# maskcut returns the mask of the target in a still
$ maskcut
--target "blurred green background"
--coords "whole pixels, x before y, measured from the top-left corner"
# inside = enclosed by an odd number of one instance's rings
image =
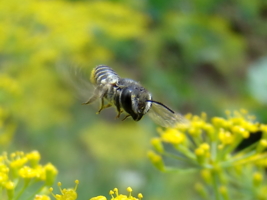
[[[122,193],[129,185],[134,189],[133,194],[142,192],[146,200],[171,199],[177,196],[181,199],[198,199],[192,188],[198,176],[185,174],[164,174],[156,170],[145,156],[150,147],[150,139],[157,134],[156,126],[147,116],[137,123],[129,119],[122,122],[115,118],[115,109],[104,110],[100,115],[96,115],[98,103],[87,106],[80,105],[90,97],[93,88],[88,83],[89,72],[97,65],[105,64],[111,67],[121,75],[141,82],[153,95],[155,99],[184,114],[188,113],[199,114],[204,111],[210,116],[222,116],[226,109],[233,110],[243,108],[256,115],[258,120],[264,124],[267,120],[267,0],[169,0],[126,0],[95,1],[71,0],[23,0],[0,1],[0,115],[1,119],[0,140],[0,150],[9,152],[17,150],[28,151],[37,150],[41,153],[43,163],[52,162],[59,170],[58,181],[63,181],[63,187],[72,187],[75,179],[81,180],[78,189],[79,199],[86,199],[98,195],[108,195],[108,191],[117,186]]]

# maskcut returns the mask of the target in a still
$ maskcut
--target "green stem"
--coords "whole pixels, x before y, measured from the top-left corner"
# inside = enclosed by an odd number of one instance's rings
[[[196,160],[189,159],[186,157],[182,157],[178,155],[175,155],[170,153],[164,152],[163,155],[171,158],[176,159],[185,163],[191,164],[194,165],[198,165],[198,162],[197,164]]]
[[[219,182],[218,178],[219,180],[217,173],[216,175],[216,171],[212,171],[213,190],[214,190],[215,200],[220,200],[219,187]]]
[[[184,174],[190,174],[194,173],[199,172],[199,169],[198,168],[184,169],[179,169],[170,167],[166,167],[165,170],[167,172],[174,172]]]
[[[242,156],[237,157],[235,156],[230,159],[230,160],[222,162],[220,164],[221,167],[228,167],[234,165],[236,165],[236,163],[241,161],[242,160],[248,159],[250,157],[256,154],[254,153],[256,152],[249,152],[249,153]]]
[[[214,161],[216,161],[217,155],[217,142],[213,141],[211,144],[211,159]]]
[[[251,151],[253,152],[248,153],[245,155],[241,157],[236,157],[238,158],[233,157],[231,160],[220,163],[220,166],[223,167],[227,167],[235,165],[239,165],[244,164],[249,162],[253,162],[257,160],[266,158],[267,157],[267,153],[262,154],[257,156],[255,155],[255,151]]]
[[[18,195],[13,199],[16,200],[20,199],[21,195],[23,194],[25,190],[28,186],[30,182],[30,180],[25,179],[25,182],[23,188],[19,191]]]
[[[193,160],[196,160],[196,158],[195,154],[191,152],[188,148],[189,147],[182,146],[184,145],[179,145],[176,149],[183,153],[185,156]]]
[[[225,156],[229,154],[231,154],[231,152],[233,152],[243,139],[244,138],[240,135],[238,135],[238,136],[233,143],[229,145],[222,151],[221,155],[221,159],[225,159]]]
[[[32,200],[36,194],[40,193],[40,192],[45,186],[45,184],[44,184],[38,188],[28,199],[28,200]]]

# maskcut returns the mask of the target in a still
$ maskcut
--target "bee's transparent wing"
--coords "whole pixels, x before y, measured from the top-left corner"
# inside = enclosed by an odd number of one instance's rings
[[[184,124],[188,123],[186,119],[181,115],[180,114],[173,111],[169,108],[163,104],[159,102],[153,101],[149,101],[152,103],[151,106],[150,111],[149,109],[148,115],[154,122],[163,127],[169,128],[178,127],[176,126],[180,124]]]
[[[93,85],[89,82],[90,73],[87,69],[76,66],[69,65],[65,64],[58,64],[57,67],[57,71],[64,82],[66,84],[73,90],[73,94],[74,94],[76,98],[84,102],[84,101],[88,100],[88,96],[96,94],[95,93],[95,89]]]

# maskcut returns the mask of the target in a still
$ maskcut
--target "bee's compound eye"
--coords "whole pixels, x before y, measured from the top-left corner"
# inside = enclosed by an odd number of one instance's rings
[[[142,113],[136,113],[136,112],[133,108],[133,104],[136,103],[136,104],[139,103],[134,100],[132,100],[132,98],[133,90],[130,88],[126,88],[122,90],[121,95],[121,103],[124,110],[131,115],[134,120],[137,121],[141,119],[143,115]]]
[[[127,112],[131,110],[132,109],[131,102],[131,91],[128,89],[123,89],[121,93],[121,103],[125,111],[127,111]]]

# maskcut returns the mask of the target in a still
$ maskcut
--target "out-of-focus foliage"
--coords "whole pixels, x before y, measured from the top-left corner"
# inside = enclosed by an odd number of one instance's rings
[[[0,1],[0,150],[18,150],[29,151],[35,149],[41,152],[43,158],[52,162],[59,168],[59,179],[67,183],[79,178],[81,185],[90,186],[92,196],[105,193],[109,188],[135,186],[134,190],[142,192],[147,199],[169,199],[176,195],[183,199],[193,199],[195,194],[185,192],[196,178],[181,173],[178,178],[167,174],[160,174],[148,164],[145,153],[149,139],[155,132],[155,125],[144,117],[141,122],[136,123],[130,120],[122,122],[115,119],[115,110],[104,110],[100,115],[96,115],[96,104],[82,107],[81,103],[86,99],[77,99],[75,92],[71,89],[72,85],[88,99],[92,91],[83,88],[87,83],[65,79],[72,76],[78,68],[88,72],[98,64],[106,64],[113,68],[123,77],[131,78],[141,82],[153,95],[154,99],[163,102],[175,110],[194,113],[205,111],[211,116],[218,116],[226,109],[237,109],[244,107],[257,115],[259,121],[266,122],[266,104],[262,102],[264,95],[264,69],[264,64],[259,64],[262,57],[266,57],[267,51],[266,41],[267,35],[267,4],[265,0],[249,1],[184,0],[156,1],[131,0],[127,1],[41,0],[29,0],[21,1],[12,0],[8,1]],[[80,198],[88,198],[87,188],[78,187]],[[71,76],[64,76],[66,71]]]
[[[265,57],[257,62],[257,63],[252,64],[252,65],[249,71],[249,82],[248,80],[249,88],[251,93],[259,102],[263,104],[267,104],[267,92],[266,94],[267,88],[267,81],[266,77],[267,71],[267,58]]]

